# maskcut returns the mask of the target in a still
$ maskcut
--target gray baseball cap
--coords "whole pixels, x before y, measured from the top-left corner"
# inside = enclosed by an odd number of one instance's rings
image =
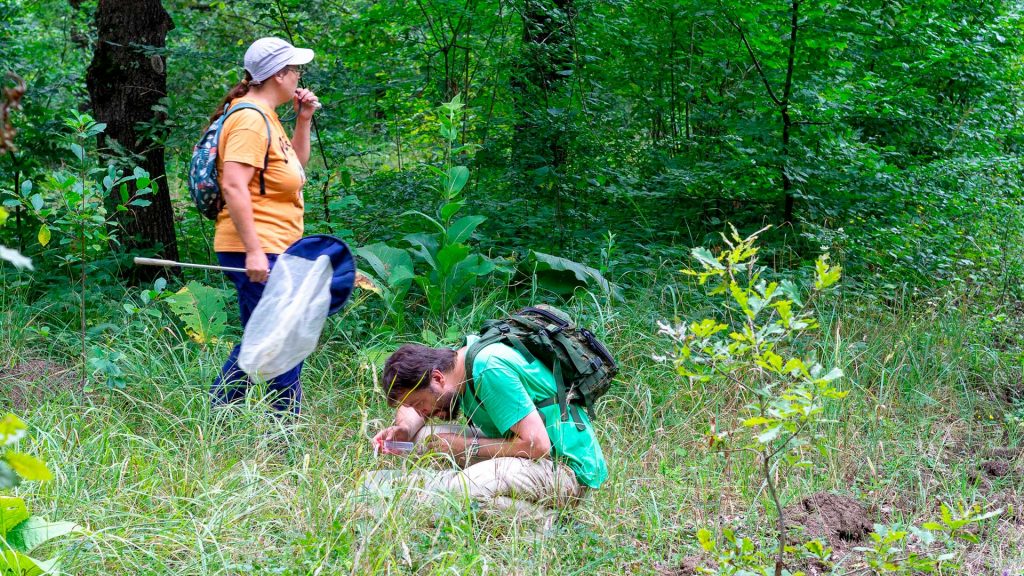
[[[244,67],[250,74],[255,82],[261,82],[270,77],[288,65],[303,65],[313,60],[315,54],[311,49],[297,48],[284,40],[274,37],[264,37],[253,42],[247,50],[244,57]]]

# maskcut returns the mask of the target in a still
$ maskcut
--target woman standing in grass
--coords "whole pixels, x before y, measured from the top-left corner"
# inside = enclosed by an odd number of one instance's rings
[[[270,37],[256,40],[244,55],[245,78],[231,89],[211,119],[216,120],[229,107],[245,103],[257,109],[240,109],[225,120],[221,131],[217,163],[224,205],[217,218],[214,245],[221,266],[244,268],[246,273],[226,272],[237,289],[242,326],[246,325],[262,294],[270,271],[279,254],[302,237],[304,204],[302,190],[305,179],[304,167],[310,157],[310,124],[319,102],[313,92],[298,86],[302,65],[312,61],[313,50],[296,48],[284,40]],[[248,376],[236,366],[240,347],[236,345],[212,386],[212,399],[215,406],[242,399],[251,383]],[[300,364],[267,382],[275,409],[298,414],[301,400]],[[293,137],[289,139],[274,109],[290,102],[296,110],[296,123]]]

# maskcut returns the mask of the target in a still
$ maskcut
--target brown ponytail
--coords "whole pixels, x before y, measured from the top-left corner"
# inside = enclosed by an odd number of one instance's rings
[[[245,70],[244,79],[229,90],[227,94],[210,118],[210,125],[223,115],[225,106],[230,104],[231,101],[247,94],[252,82],[252,77],[248,71]]]

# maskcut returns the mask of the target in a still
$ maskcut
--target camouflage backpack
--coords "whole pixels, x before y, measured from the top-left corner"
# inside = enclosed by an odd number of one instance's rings
[[[472,376],[472,367],[478,353],[485,347],[495,343],[505,344],[517,350],[528,361],[538,360],[552,371],[556,384],[556,395],[537,403],[538,409],[558,403],[562,421],[567,421],[571,417],[581,432],[585,427],[578,414],[579,406],[585,407],[592,419],[594,415],[594,402],[607,392],[619,368],[607,349],[589,330],[577,326],[568,314],[548,306],[526,307],[506,318],[485,322],[478,339],[468,350],[466,355],[467,377],[467,391],[480,401]]]

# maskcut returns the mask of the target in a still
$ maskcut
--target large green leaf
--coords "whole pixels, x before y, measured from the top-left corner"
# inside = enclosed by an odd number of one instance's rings
[[[208,343],[225,334],[227,330],[226,302],[222,291],[199,283],[191,280],[187,285],[176,293],[166,299],[171,309],[185,325],[186,330],[193,339],[200,343]]]
[[[7,496],[0,496],[0,536],[5,538],[11,529],[28,519],[30,515],[24,500],[20,498]]]
[[[47,561],[40,561],[13,550],[0,551],[0,573],[4,576],[39,576],[55,574],[59,574],[58,561],[55,559]]]
[[[436,270],[439,266],[436,257],[440,243],[440,234],[424,233],[415,233],[404,236],[404,240],[413,246],[412,251],[432,268]]]
[[[421,211],[413,210],[402,212],[401,216],[414,215],[422,217],[435,227],[441,232],[445,231],[443,225],[434,218],[426,214]]]
[[[377,276],[384,280],[391,287],[408,287],[412,280],[414,273],[413,262],[407,250],[393,247],[383,243],[377,243],[360,247],[354,250],[359,257],[370,264]]]
[[[456,243],[447,245],[438,252],[437,259],[439,266],[438,270],[444,275],[448,275],[455,265],[466,259],[470,252],[470,248],[463,244]]]
[[[50,522],[39,516],[32,516],[9,531],[6,538],[8,543],[13,549],[25,553],[29,553],[42,544],[50,540],[76,532],[81,532],[81,527],[75,523],[66,521]]]
[[[464,166],[455,166],[448,170],[444,179],[444,186],[449,198],[453,197],[460,193],[468,181],[470,173],[468,168]]]
[[[486,217],[478,215],[465,216],[453,222],[447,232],[447,238],[449,243],[461,243],[467,241],[479,225],[486,220]]]
[[[458,263],[450,276],[449,286],[451,291],[450,297],[454,303],[460,301],[476,283],[477,278],[491,274],[496,267],[493,261],[480,254],[473,254]]]
[[[446,222],[460,210],[464,204],[462,200],[445,204],[440,211],[441,221]]]
[[[580,263],[560,257],[534,251],[531,251],[530,256],[527,260],[527,268],[524,272],[535,275],[538,283],[545,288],[554,292],[565,295],[571,294],[578,288],[597,289],[616,298],[621,300],[622,296],[619,288],[607,281],[599,271]]]

